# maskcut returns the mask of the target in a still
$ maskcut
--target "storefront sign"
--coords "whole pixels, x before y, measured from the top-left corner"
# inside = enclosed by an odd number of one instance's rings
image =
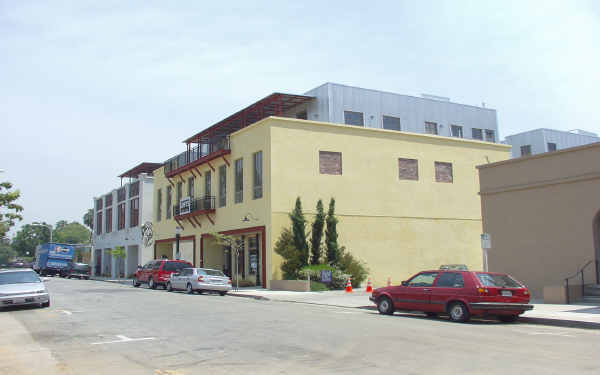
[[[250,273],[253,274],[257,272],[258,266],[258,257],[256,253],[251,253],[249,257],[250,265]]]
[[[187,214],[191,212],[191,198],[189,197],[185,197],[180,200],[180,204],[179,215]]]

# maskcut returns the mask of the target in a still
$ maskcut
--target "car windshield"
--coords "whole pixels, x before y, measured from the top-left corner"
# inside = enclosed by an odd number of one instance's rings
[[[41,282],[41,281],[36,273],[32,271],[33,272],[10,272],[0,273],[0,285],[12,284],[31,283],[37,283]]]
[[[216,270],[203,270],[204,273],[209,276],[219,276],[224,277],[225,275],[224,276],[223,272]]]
[[[519,288],[523,286],[507,275],[492,274],[484,273],[478,273],[477,275],[479,279],[484,286],[491,287],[502,287]]]

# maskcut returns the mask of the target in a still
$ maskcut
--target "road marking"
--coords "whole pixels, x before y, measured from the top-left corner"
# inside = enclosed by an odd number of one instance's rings
[[[70,315],[68,316],[72,315],[72,312],[65,310],[58,310],[61,312],[65,314],[66,315]]]
[[[155,340],[155,338],[154,337],[142,338],[130,338],[126,336],[122,335],[116,335],[116,337],[120,339],[118,340],[101,342],[91,343],[91,345],[109,344],[116,343],[131,342],[136,341]]]

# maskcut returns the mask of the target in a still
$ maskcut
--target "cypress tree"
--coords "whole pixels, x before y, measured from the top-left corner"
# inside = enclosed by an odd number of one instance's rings
[[[335,216],[335,199],[331,198],[327,215],[326,220],[325,240],[326,244],[327,257],[327,261],[330,265],[334,266],[339,263],[339,250],[337,228],[337,224],[338,220]]]
[[[314,221],[312,225],[311,247],[312,255],[311,264],[315,265],[320,263],[321,255],[321,242],[323,235],[323,230],[325,219],[325,215],[322,201],[323,200],[319,199],[316,206],[317,213]]]
[[[309,252],[307,240],[306,235],[306,220],[302,211],[301,202],[300,198],[298,197],[295,204],[295,207],[291,214],[289,215],[292,222],[292,231],[294,240],[294,244],[296,248],[300,251],[300,259],[302,268],[303,267],[309,264]]]

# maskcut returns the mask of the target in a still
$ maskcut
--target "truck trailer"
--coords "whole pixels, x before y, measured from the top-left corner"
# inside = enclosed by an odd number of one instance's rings
[[[34,270],[43,276],[50,275],[62,275],[66,273],[73,261],[75,250],[73,245],[56,243],[46,243],[37,246],[36,251],[34,265]]]

